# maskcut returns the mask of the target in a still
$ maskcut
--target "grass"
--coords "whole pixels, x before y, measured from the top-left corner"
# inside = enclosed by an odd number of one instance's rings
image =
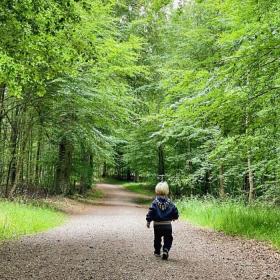
[[[230,201],[222,202],[215,200],[210,200],[187,199],[183,200],[177,201],[177,206],[183,218],[195,224],[214,229],[232,235],[237,235],[252,239],[269,242],[275,247],[280,248],[280,209],[260,204],[248,206],[241,202]]]
[[[155,196],[154,189],[155,186],[150,183],[146,182],[132,182],[124,181],[108,177],[110,178],[103,178],[99,181],[102,183],[106,183],[111,184],[121,185],[124,189],[137,193],[149,196]]]
[[[140,197],[133,199],[134,203],[141,205],[143,205],[147,206],[151,205],[152,199],[153,198],[148,199],[150,198],[145,198]]]
[[[99,178],[98,182],[102,183],[113,184],[121,185],[127,182],[128,181],[122,180],[121,180],[114,178],[110,177],[107,177],[103,178]]]
[[[127,183],[122,183],[122,186],[126,189],[133,192],[149,196],[154,196],[154,186],[148,183],[143,183],[129,182],[125,182]]]
[[[14,202],[2,201],[0,199],[0,240],[13,239],[23,235],[31,234],[41,232],[54,227],[63,223],[66,218],[64,214],[48,207],[37,207],[32,205],[26,204],[22,204]]]
[[[121,186],[125,189],[129,191],[148,196],[151,198],[142,197],[138,197],[133,200],[135,204],[145,205],[147,206],[151,204],[152,198],[155,194],[154,193],[154,187],[151,183],[143,182],[131,182],[120,180],[113,178],[103,178],[99,181],[103,183],[104,183],[120,185]]]
[[[93,189],[87,191],[86,193],[82,195],[76,194],[70,197],[73,199],[80,202],[87,203],[94,203],[95,201],[104,197],[104,193],[100,190],[95,188],[91,188]]]

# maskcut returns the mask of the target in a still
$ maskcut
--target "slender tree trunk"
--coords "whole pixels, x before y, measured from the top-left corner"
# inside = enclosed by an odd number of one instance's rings
[[[0,136],[1,137],[0,140],[2,144],[0,145],[1,149],[0,162],[0,182],[1,186],[3,184],[4,186],[5,178],[5,172],[8,164],[6,160],[6,156],[7,136],[7,129],[2,129],[2,132]]]
[[[249,191],[248,202],[251,203],[254,199],[255,193],[254,184],[253,171],[252,173],[251,160],[250,151],[248,150],[247,160],[248,172],[249,187]]]
[[[89,177],[89,180],[90,184],[89,184],[90,186],[88,187],[92,187],[93,180],[93,176],[94,166],[93,157],[92,153],[90,153],[89,158],[89,168],[90,166],[89,171],[89,175],[88,173]]]
[[[31,128],[30,133],[28,147],[26,154],[26,170],[25,172],[26,182],[29,186],[32,182],[32,167],[31,169],[33,162],[33,132]]]
[[[39,164],[41,152],[42,133],[42,129],[40,125],[38,133],[37,149],[36,154],[35,171],[35,177],[34,181],[35,185],[37,185],[41,182],[39,182],[40,175],[40,171]]]
[[[131,171],[130,168],[127,168],[126,173],[126,179],[127,181],[131,181],[132,179]]]
[[[189,157],[188,162],[188,166],[189,172],[191,175],[193,168],[191,157],[191,142],[189,139],[188,144],[188,148],[187,146],[188,152],[188,159]]]
[[[102,176],[103,178],[107,177],[108,173],[107,175],[107,166],[106,162],[104,162],[103,167]]]
[[[203,185],[204,189],[203,191],[204,193],[206,195],[210,193],[210,172],[208,169],[205,174],[204,187]]]
[[[6,143],[5,138],[6,140],[5,134],[5,130],[3,133],[3,122],[4,104],[5,92],[6,88],[4,84],[1,84],[0,87],[0,185],[2,185],[3,180],[4,182],[5,158],[5,151]]]
[[[17,145],[19,133],[18,128],[18,122],[19,108],[17,107],[11,124],[11,128],[10,147],[11,153],[9,167],[7,175],[6,185],[6,189],[5,193],[7,198],[9,195],[9,185],[13,185],[15,184],[17,169]]]
[[[165,169],[164,154],[163,146],[161,144],[158,148],[158,175],[165,175]]]
[[[224,199],[225,197],[225,190],[224,175],[224,167],[222,163],[220,166],[220,168],[219,173],[220,171],[219,178],[219,183],[220,181],[219,190],[219,194],[221,199]]]
[[[5,96],[6,86],[4,84],[0,84],[0,136],[1,134],[2,129],[2,125],[4,110],[4,102]]]
[[[137,171],[135,172],[135,176],[134,180],[135,182],[139,182],[139,172]]]
[[[255,192],[254,185],[254,178],[251,161],[251,149],[248,144],[247,147],[247,165],[248,173],[249,189],[248,202],[251,203],[254,199]],[[246,135],[248,135],[249,119],[249,115],[247,110],[246,112]]]
[[[28,125],[27,125],[25,129],[23,127],[22,130],[23,130],[21,136],[22,142],[21,140],[21,145],[19,145],[18,153],[17,157],[15,171],[16,169],[15,177],[14,181],[13,181],[11,190],[9,195],[10,197],[13,196],[16,189],[19,184],[23,182],[22,180],[23,180],[24,159],[26,151],[26,149],[29,137],[29,132],[32,126],[32,121],[30,120]]]

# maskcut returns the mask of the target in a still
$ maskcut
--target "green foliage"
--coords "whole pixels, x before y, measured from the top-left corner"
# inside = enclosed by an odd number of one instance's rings
[[[83,203],[87,203],[92,204],[90,203],[95,203],[97,199],[102,199],[104,197],[104,193],[100,190],[93,187],[85,193],[81,195],[82,194],[76,194],[70,197],[73,199]]]
[[[145,86],[148,92],[146,99],[146,111],[142,112],[142,117],[128,137],[128,148],[124,157],[134,170],[144,176],[149,176],[147,170],[152,170],[153,174],[157,172],[158,158],[156,148],[160,146],[164,147],[165,175],[176,194],[205,194],[239,196],[263,196],[270,188],[279,189],[279,100],[278,96],[279,86],[279,19],[278,14],[280,7],[278,1],[228,1],[206,0],[204,1],[187,1],[180,9],[170,9],[167,16],[165,10],[157,10],[154,18],[157,41],[149,41],[154,46],[145,61],[151,67],[149,86]],[[149,36],[155,34],[151,30]]]
[[[0,201],[0,240],[7,239],[11,239],[16,238],[22,235],[37,233],[62,224],[65,220],[65,215],[49,208],[36,207],[29,205],[16,203],[12,202]]]
[[[230,201],[223,202],[212,199],[203,200],[193,199],[182,199],[176,203],[183,218],[196,224],[215,229],[216,230],[225,232],[226,234],[235,235],[240,235],[249,238],[268,242],[279,248],[280,246],[280,222],[279,224],[280,213],[279,209],[262,204],[258,204],[247,206],[244,203],[236,201]]]
[[[131,191],[141,194],[147,195],[149,196],[153,196],[155,195],[154,190],[154,186],[149,183],[137,183],[129,182],[131,183],[126,183],[122,184],[123,187],[128,190]]]
[[[2,192],[8,196],[19,186],[39,186],[48,192],[65,193],[84,192],[91,187],[93,178],[101,175],[114,175],[119,178],[127,179],[156,181],[159,175],[164,175],[175,195],[210,194],[217,196],[245,196],[251,201],[254,197],[269,197],[279,189],[279,100],[280,64],[279,1],[220,1],[216,0],[184,1],[176,8],[173,2],[164,0],[144,1],[125,0],[117,1],[82,1],[26,0],[22,1],[2,1],[0,5],[1,36],[0,54],[0,183]]]
[[[74,30],[74,26],[79,20],[79,16],[75,9],[75,1],[64,1],[58,2],[50,0],[46,1],[2,1],[0,5],[1,23],[1,39],[0,47],[1,67],[1,78],[0,83],[8,86],[10,95],[21,96],[27,88],[30,91],[35,91],[41,95],[45,94],[47,81],[51,80],[56,77],[58,73],[71,73],[75,70],[73,60],[78,55],[78,50],[71,44],[68,38]]]
[[[25,185],[29,188],[40,187],[48,192],[69,194],[77,191],[82,193],[91,187],[94,174],[98,175],[101,166],[104,162],[113,165],[114,148],[119,141],[118,128],[129,123],[134,114],[133,107],[135,100],[130,80],[147,74],[147,69],[139,61],[143,43],[143,39],[133,34],[125,36],[119,25],[121,15],[116,15],[115,1],[59,1],[47,1],[5,1],[0,4],[0,19],[3,24],[0,47],[0,133],[1,141],[0,184],[5,195],[12,195],[18,189],[20,193]]]

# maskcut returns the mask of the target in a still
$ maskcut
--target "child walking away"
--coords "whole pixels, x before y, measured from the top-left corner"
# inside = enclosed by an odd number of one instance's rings
[[[169,252],[171,248],[173,239],[172,232],[172,228],[171,221],[176,220],[179,218],[178,211],[176,207],[167,196],[168,196],[169,192],[169,188],[167,182],[161,182],[157,184],[155,189],[156,197],[152,203],[146,216],[147,225],[148,229],[152,220],[154,223],[154,255],[159,257],[161,256],[162,240],[161,240],[163,236],[163,248],[162,259],[167,260],[169,255]]]

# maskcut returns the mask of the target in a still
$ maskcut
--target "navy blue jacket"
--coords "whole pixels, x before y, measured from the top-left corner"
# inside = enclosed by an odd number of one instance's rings
[[[147,222],[155,221],[158,222],[165,221],[169,221],[178,219],[179,216],[178,211],[176,207],[171,201],[171,200],[165,197],[159,196],[157,196],[152,203],[151,207],[150,207],[146,217]]]

